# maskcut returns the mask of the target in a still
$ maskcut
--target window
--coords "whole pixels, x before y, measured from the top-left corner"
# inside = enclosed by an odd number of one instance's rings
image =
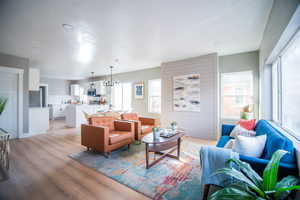
[[[278,69],[279,62],[277,61],[273,63],[272,68],[272,98],[273,102],[272,107],[272,112],[273,120],[277,122],[279,121],[279,117],[278,100],[279,97],[278,92],[278,79],[279,67]]]
[[[149,80],[148,85],[148,111],[152,113],[160,113],[161,111],[161,79],[157,79],[153,80]]]
[[[272,68],[273,73],[272,74],[272,79],[277,81],[272,81],[273,97],[272,101],[273,111],[272,115],[274,121],[279,123],[284,128],[298,138],[300,138],[300,113],[298,112],[300,103],[300,81],[299,77],[300,71],[300,34],[297,34],[278,59],[273,63]]]
[[[130,83],[120,83],[122,84],[117,84],[113,87],[112,94],[112,98],[113,106],[114,110],[129,111],[131,111],[132,107],[132,84]]]
[[[252,71],[244,71],[242,72],[225,73],[221,74],[221,115],[223,119],[239,119],[241,111],[244,106],[253,104],[253,75]]]

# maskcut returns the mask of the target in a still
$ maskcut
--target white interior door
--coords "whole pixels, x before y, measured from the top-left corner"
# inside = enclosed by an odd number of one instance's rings
[[[8,101],[4,110],[4,111],[0,117],[0,127],[10,133],[10,138],[17,138],[18,134],[18,75],[14,73],[6,72],[0,72],[0,97],[4,97],[8,98]]]

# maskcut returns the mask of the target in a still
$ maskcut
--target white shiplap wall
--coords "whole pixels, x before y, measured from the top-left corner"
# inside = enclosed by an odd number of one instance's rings
[[[188,59],[172,62],[162,63],[161,76],[162,74],[162,126],[165,127],[172,121],[177,121],[179,126],[180,127],[186,130],[186,134],[192,136],[205,139],[216,139],[218,135],[218,60],[218,55],[215,53],[206,55]],[[200,83],[200,92],[201,112],[173,112],[173,76],[191,74],[193,73],[199,73],[201,78]]]

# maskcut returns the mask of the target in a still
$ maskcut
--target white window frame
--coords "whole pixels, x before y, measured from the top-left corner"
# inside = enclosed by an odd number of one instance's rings
[[[222,122],[223,120],[236,121],[240,119],[240,115],[239,117],[230,117],[224,116],[223,111],[223,100],[224,92],[222,88],[223,88],[223,76],[233,74],[245,72],[250,72],[252,75],[252,90],[253,105],[254,103],[254,72],[251,70],[242,70],[244,71],[228,72],[221,73],[220,88],[220,110],[220,115]],[[246,96],[244,95],[227,95],[225,96],[230,96],[234,97],[239,96]],[[253,108],[253,114],[255,117],[255,111]]]
[[[277,104],[278,113],[278,117],[277,115],[278,120],[274,120],[273,115],[273,108],[274,104],[273,97],[273,93],[272,96],[272,119],[271,121],[280,128],[299,141],[300,141],[300,134],[298,134],[294,131],[283,125],[283,95],[282,91],[283,87],[282,76],[282,57],[287,51],[293,43],[297,39],[300,37],[300,29],[291,39],[287,44],[282,50],[278,56],[273,60],[271,67],[273,66],[273,63],[278,62],[277,78],[278,86],[277,84],[278,90],[277,100],[278,106]],[[273,84],[272,82],[272,86],[273,88]]]
[[[160,100],[162,95],[160,93],[160,96],[151,96],[150,93],[150,82],[154,81],[158,81],[159,80],[161,83],[161,79],[152,79],[153,80],[148,80],[148,111],[149,113],[153,113],[160,114],[162,109],[162,105],[161,104],[160,107],[160,112],[155,112],[151,110],[150,99],[152,97],[160,97]],[[161,88],[162,90],[162,85]],[[162,104],[162,102],[160,103]]]
[[[120,111],[125,111],[124,106],[124,84],[130,84],[131,86],[131,99],[130,106],[130,110],[132,110],[132,105],[133,101],[132,94],[132,83],[130,82],[122,82],[124,83],[119,83],[121,86],[122,91],[122,95],[120,96],[122,96],[121,109]],[[114,92],[115,92],[113,89],[113,95],[112,93],[113,97],[112,99],[113,105],[115,101],[114,97],[115,98]]]

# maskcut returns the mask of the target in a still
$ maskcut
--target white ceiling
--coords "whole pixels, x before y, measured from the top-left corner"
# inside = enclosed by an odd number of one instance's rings
[[[115,73],[148,68],[159,66],[161,62],[171,61],[205,54],[217,51],[220,55],[225,55],[255,50],[259,48],[265,26],[274,0],[141,0],[30,0],[0,0],[0,52],[30,58],[30,66],[40,68],[43,76],[70,79],[78,79],[89,76],[92,70],[97,75],[109,74],[109,65],[116,65]],[[73,30],[66,30],[62,27],[62,23],[73,24]],[[116,64],[115,59],[120,61]]]

